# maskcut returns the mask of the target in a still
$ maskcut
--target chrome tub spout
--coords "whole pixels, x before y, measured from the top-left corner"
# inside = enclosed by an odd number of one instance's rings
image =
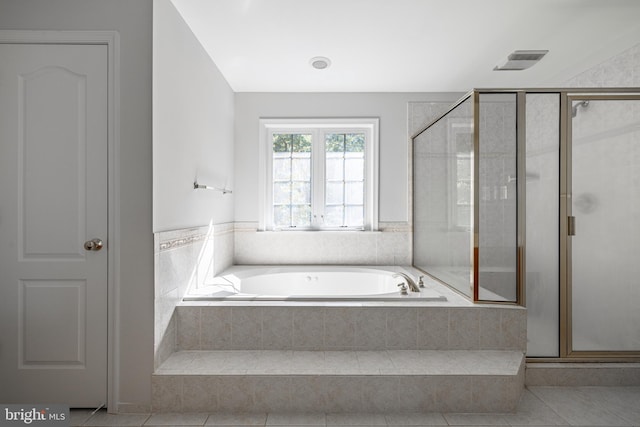
[[[401,272],[397,272],[391,277],[400,277],[404,278],[408,285],[411,292],[420,292],[420,288],[419,287],[411,277],[406,274]]]

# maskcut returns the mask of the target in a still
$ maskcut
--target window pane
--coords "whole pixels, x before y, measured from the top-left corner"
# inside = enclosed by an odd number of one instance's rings
[[[274,227],[288,227],[290,224],[290,205],[277,205],[279,206],[274,206],[273,213]]]
[[[346,206],[346,212],[345,225],[352,226],[363,226],[364,209],[362,205],[356,206]]]
[[[365,136],[362,132],[357,134],[345,134],[346,140],[345,147],[345,151],[350,152],[364,152],[365,146]]]
[[[292,139],[290,134],[273,134],[273,153],[289,153],[291,150],[291,141]]]
[[[326,180],[343,180],[343,167],[344,161],[340,152],[339,157],[335,157],[335,153],[327,153],[326,164]]]
[[[310,204],[311,200],[311,189],[310,182],[292,182],[292,189],[291,202],[294,204]]]
[[[291,176],[291,161],[288,156],[285,158],[279,158],[274,155],[273,164],[273,179],[276,181],[289,180]]]
[[[364,187],[363,182],[349,182],[345,184],[345,204],[356,204],[360,205],[364,203]]]
[[[365,164],[364,160],[365,140],[365,133],[334,133],[325,135],[326,180],[325,185],[325,226],[361,226],[364,221],[364,178]],[[351,216],[346,219],[344,215]],[[344,207],[346,203],[350,207]]]
[[[293,205],[291,211],[291,225],[298,227],[306,227],[310,226],[311,222],[311,209],[310,205]]]
[[[358,152],[345,152],[344,154],[345,158],[355,158],[364,159],[364,153]]]
[[[273,210],[274,226],[278,228],[303,227],[309,227],[311,223],[311,208],[310,204],[302,204],[298,205],[276,205]]]
[[[328,182],[326,185],[326,205],[344,204],[343,186],[344,187],[342,182],[334,183]]]
[[[289,204],[291,199],[291,182],[276,182],[273,186],[273,204]]]
[[[345,160],[345,180],[356,181],[364,181],[364,158],[349,158]]]
[[[302,158],[293,158],[291,161],[291,172],[290,176],[292,180],[299,181],[311,181],[311,166],[310,155],[306,155]],[[275,178],[275,169],[274,171],[274,180]]]
[[[311,134],[296,134],[284,133],[282,134],[273,134],[273,138],[272,140],[274,153],[279,153],[304,152],[311,153],[311,143],[312,139]]]
[[[325,225],[331,227],[338,227],[343,225],[344,206],[334,206],[326,207],[325,214]]]
[[[306,152],[311,153],[311,134],[293,134],[292,137],[293,143],[292,141],[293,146],[292,151],[295,152]]]
[[[289,133],[273,134],[272,146],[273,150],[273,213],[275,227],[310,226],[311,210],[310,204],[311,198],[311,153],[312,139],[311,134]]]
[[[345,134],[325,134],[325,146],[326,152],[340,152],[340,153],[344,152],[345,140]]]

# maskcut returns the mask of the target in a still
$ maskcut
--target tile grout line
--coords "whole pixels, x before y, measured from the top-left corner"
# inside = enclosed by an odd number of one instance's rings
[[[550,406],[537,394],[532,390],[525,385],[525,390],[527,390],[538,400],[547,408],[553,413],[559,417],[560,419],[566,423],[566,425],[573,425]]]

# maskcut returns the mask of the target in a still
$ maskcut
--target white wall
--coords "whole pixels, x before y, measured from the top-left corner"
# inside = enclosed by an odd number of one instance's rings
[[[120,259],[116,261],[119,268],[120,296],[119,322],[121,326],[120,339],[116,344],[119,351],[118,365],[120,370],[118,398],[122,408],[130,410],[148,407],[150,400],[150,377],[153,367],[153,260],[152,201],[151,71],[152,63],[152,0],[55,0],[0,0],[0,30],[117,30],[120,35],[120,73],[121,93],[119,175]]]
[[[218,69],[169,0],[154,0],[153,18],[153,192],[154,232],[229,222],[233,221],[233,195],[209,190],[193,190],[193,183],[196,178],[202,184],[233,189],[233,154],[234,93]]]
[[[234,93],[170,0],[155,0],[153,14],[153,187],[155,250],[155,361],[157,367],[175,348],[175,322],[174,309],[190,286],[200,284],[233,263],[233,195],[209,190],[193,190],[193,183],[196,178],[200,184],[233,189],[233,177]]]
[[[409,222],[409,185],[408,172],[409,160],[408,151],[409,145],[407,127],[407,103],[416,101],[452,103],[460,97],[456,93],[237,93],[235,109],[235,130],[236,134],[235,175],[236,191],[235,214],[236,222],[258,222],[258,197],[260,177],[258,175],[258,118],[297,117],[380,117],[380,175],[379,222]]]

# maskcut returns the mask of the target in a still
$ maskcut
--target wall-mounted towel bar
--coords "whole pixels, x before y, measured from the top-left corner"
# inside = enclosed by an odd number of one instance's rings
[[[201,189],[216,190],[222,192],[223,194],[227,194],[228,193],[232,195],[233,191],[225,188],[221,188],[200,184],[196,181],[194,183],[194,189]]]

